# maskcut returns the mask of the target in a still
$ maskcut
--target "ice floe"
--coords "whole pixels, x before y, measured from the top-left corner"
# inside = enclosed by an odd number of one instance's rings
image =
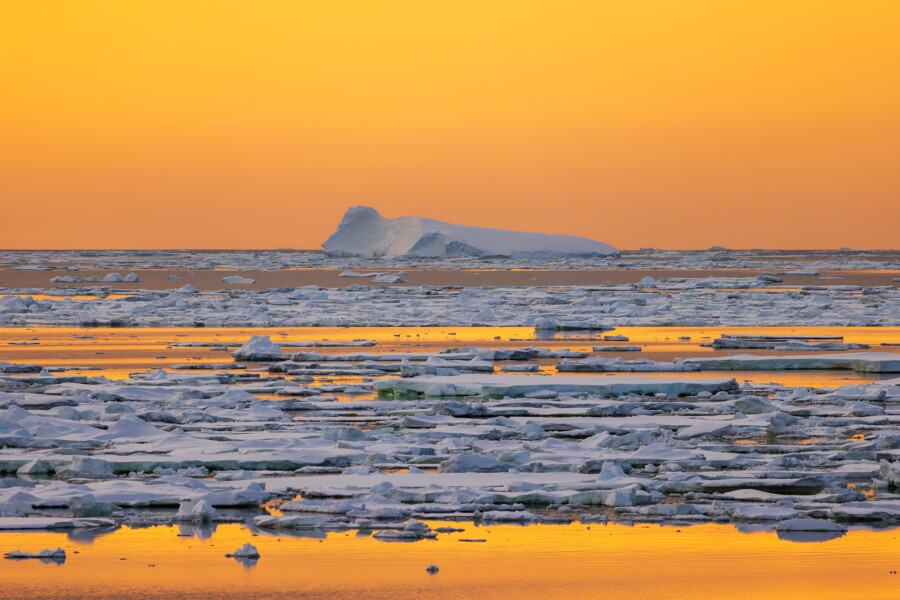
[[[685,365],[697,365],[702,370],[799,370],[834,369],[851,370],[866,373],[900,373],[900,355],[882,352],[859,352],[838,354],[816,355],[764,356],[750,355],[734,355],[726,357],[706,358],[692,358],[676,359],[674,362]]]

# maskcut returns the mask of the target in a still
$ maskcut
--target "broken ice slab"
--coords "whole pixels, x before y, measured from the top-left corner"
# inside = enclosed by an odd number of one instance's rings
[[[742,340],[757,340],[780,341],[790,341],[794,340],[807,341],[839,341],[843,340],[843,336],[835,335],[814,335],[792,334],[741,334],[735,333],[731,334],[727,333],[721,335],[721,339]]]
[[[421,377],[406,379],[383,379],[375,382],[375,390],[381,394],[393,393],[398,396],[466,396],[521,397],[535,391],[577,394],[613,395],[617,396],[631,393],[647,395],[662,393],[672,396],[693,395],[703,392],[711,393],[738,389],[738,384],[734,378],[676,378],[633,376],[604,377],[600,376],[542,376],[520,375],[462,375],[458,376]]]
[[[595,352],[640,352],[642,348],[639,346],[593,346],[592,349]]]
[[[61,548],[47,549],[36,552],[18,551],[18,550],[5,553],[4,558],[13,560],[32,559],[38,559],[45,562],[52,562],[61,563],[66,560],[66,552]]]
[[[700,345],[717,349],[763,349],[783,351],[795,351],[799,350],[826,351],[859,350],[870,348],[868,344],[850,343],[841,342],[842,336],[819,336],[781,335],[725,334],[709,343]]]
[[[97,518],[33,517],[0,517],[0,530],[38,530],[61,529],[70,529],[96,527],[117,527],[116,521],[112,519]]]
[[[763,356],[746,354],[711,358],[675,358],[674,362],[680,364],[695,364],[705,371],[728,370],[804,370],[831,369],[850,370],[866,373],[889,373],[900,372],[900,355],[890,353],[868,352],[820,355],[776,356]]]
[[[576,361],[565,359],[559,362],[556,366],[557,371],[562,372],[688,372],[701,370],[699,365],[687,363],[677,363],[659,362],[648,359],[641,359],[627,360],[620,357],[614,358],[607,358],[598,356]]]

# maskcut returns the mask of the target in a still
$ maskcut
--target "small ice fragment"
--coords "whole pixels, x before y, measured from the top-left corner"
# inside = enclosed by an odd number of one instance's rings
[[[250,558],[257,559],[261,557],[256,547],[249,543],[245,543],[244,545],[236,550],[230,554],[226,554],[226,557],[232,558]]]
[[[254,284],[255,280],[249,278],[245,278],[240,276],[227,276],[222,278],[222,282],[226,284]]]

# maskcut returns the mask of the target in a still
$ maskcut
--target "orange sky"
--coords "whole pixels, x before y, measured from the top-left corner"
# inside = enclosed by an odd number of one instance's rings
[[[372,204],[386,216],[421,215],[463,223],[589,236],[622,248],[785,247],[900,247],[900,1],[811,0],[533,1],[299,1],[32,1],[3,3],[0,13],[0,247],[316,248],[349,205]]]

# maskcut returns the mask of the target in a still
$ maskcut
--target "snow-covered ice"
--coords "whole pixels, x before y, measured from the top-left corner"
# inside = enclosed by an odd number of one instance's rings
[[[546,258],[572,256],[616,256],[620,252],[607,244],[575,236],[523,232],[452,224],[422,217],[405,217],[390,219],[381,216],[373,207],[357,206],[348,209],[335,231],[322,245],[326,253],[339,256],[390,257],[476,257],[489,256]]]
[[[104,257],[66,253],[0,255],[15,267],[40,273],[42,286],[48,285],[50,265],[71,264],[50,288],[0,289],[0,324],[6,327],[49,325],[272,328],[251,337],[172,341],[172,351],[195,347],[220,352],[213,361],[156,362],[130,374],[67,373],[57,362],[44,365],[23,351],[47,345],[43,338],[16,342],[35,346],[7,346],[0,372],[0,530],[91,531],[151,523],[201,528],[238,520],[262,535],[360,530],[383,542],[424,540],[444,534],[427,523],[448,520],[519,524],[581,521],[724,522],[772,528],[787,539],[806,541],[840,535],[859,524],[900,524],[900,380],[881,375],[900,371],[900,354],[864,350],[866,344],[803,331],[808,326],[900,326],[900,294],[896,286],[844,285],[821,281],[775,288],[781,278],[804,277],[836,267],[886,270],[900,266],[872,254],[842,254],[807,260],[720,249],[695,253],[650,251],[613,259],[613,252],[584,251],[601,243],[447,225],[423,219],[388,220],[358,208],[325,246],[330,253],[111,253]],[[628,284],[528,286],[467,284],[405,285],[415,268],[458,269],[509,269],[533,266],[537,255],[556,268],[715,268],[725,264],[737,274],[696,278],[655,274]],[[446,343],[411,339],[389,351],[370,339],[290,339],[281,326],[514,326],[530,328],[529,347],[501,347],[498,340]],[[211,273],[215,290],[182,282],[140,290],[151,272],[177,269],[187,278],[195,271],[238,272],[327,268],[341,271],[341,287],[285,286],[256,290],[219,286],[220,272]],[[858,371],[867,377],[830,384],[787,385],[772,373],[706,373],[719,370],[780,371],[801,369]],[[598,335],[613,328],[678,325],[696,329],[671,334],[680,350],[653,355],[639,333]],[[734,334],[699,339],[696,328],[785,325],[798,329],[790,335]],[[583,340],[571,350],[540,341],[570,332]],[[760,355],[723,356],[730,349],[761,350]],[[650,359],[609,356],[643,349]],[[228,275],[224,284],[253,281],[242,275]]]
[[[881,352],[851,352],[838,354],[771,356],[743,355],[734,355],[726,357],[675,359],[677,363],[685,365],[695,365],[704,370],[795,370],[836,369],[851,370],[866,373],[900,373],[900,354]]]

